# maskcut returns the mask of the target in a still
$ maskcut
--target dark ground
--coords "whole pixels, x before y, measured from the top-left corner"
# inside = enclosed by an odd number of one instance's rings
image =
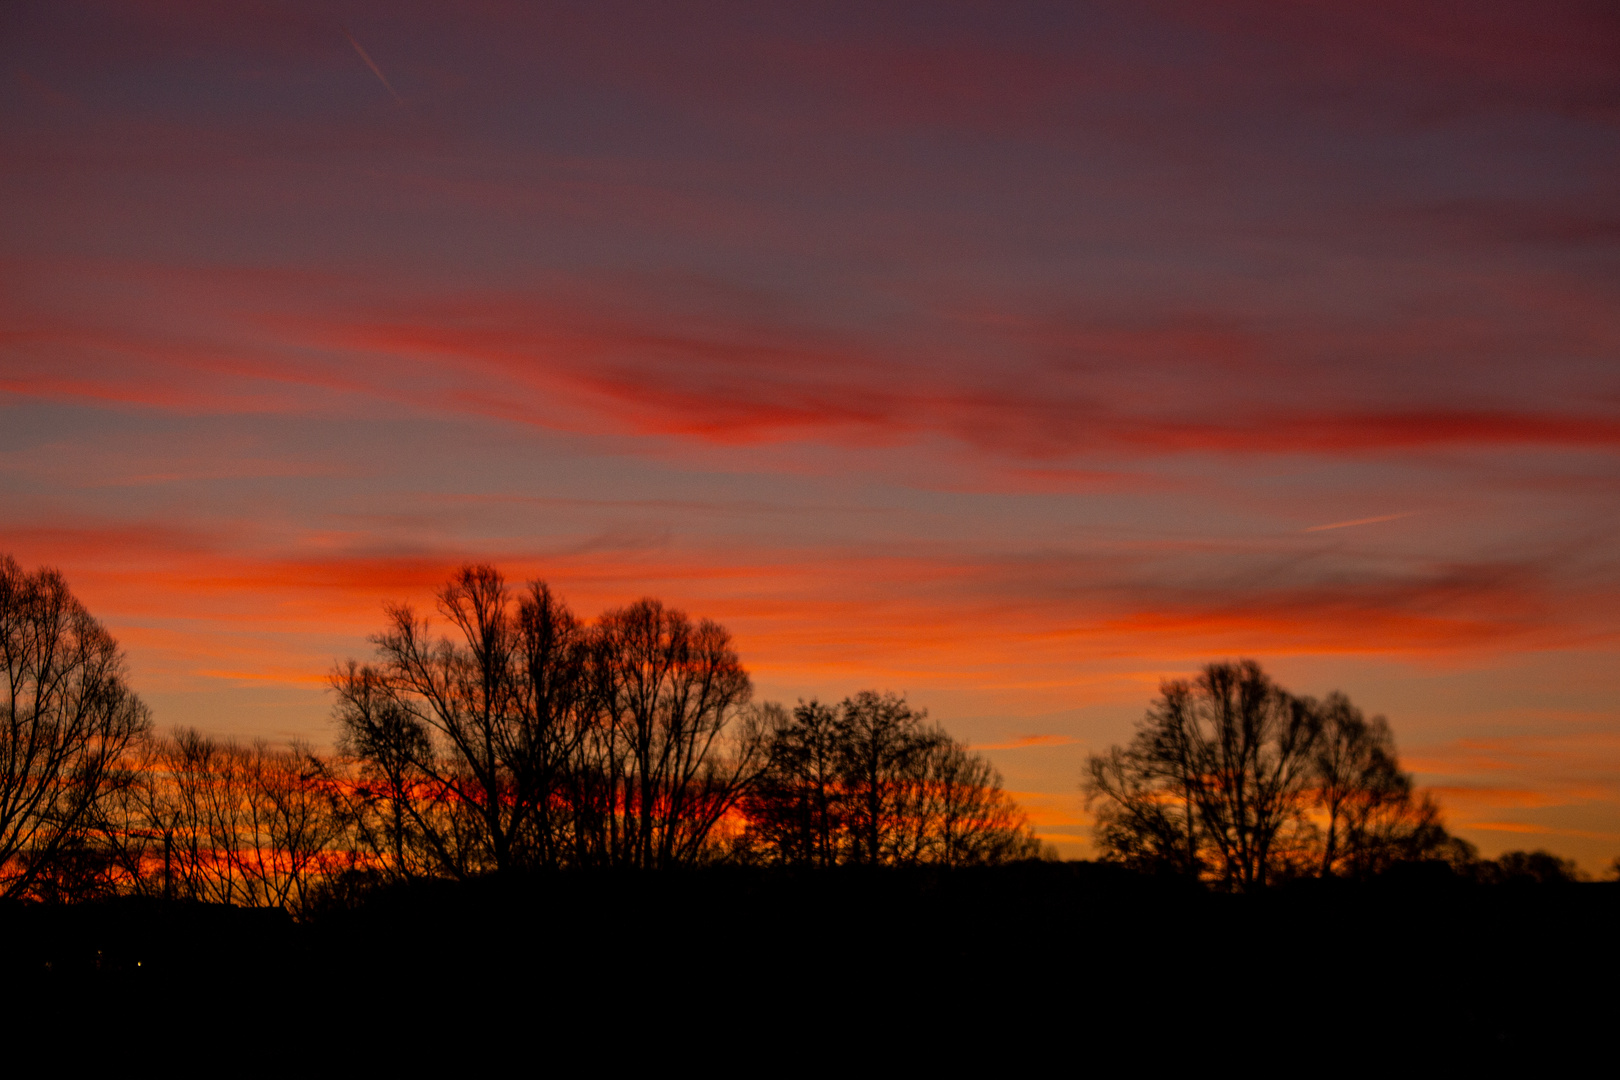
[[[1067,863],[956,871],[786,872],[719,869],[666,874],[588,873],[387,888],[357,906],[294,923],[283,912],[127,899],[65,907],[18,903],[0,907],[0,971],[14,1016],[84,1017],[87,1037],[182,1016],[244,1015],[270,1031],[338,1023],[371,1039],[590,1045],[603,1053],[771,1055],[778,1064],[836,1062],[853,1047],[943,1059],[1038,1054],[1101,1065],[1100,1050],[1144,1063],[1188,1056],[1237,1068],[1396,1062],[1403,1055],[1461,1062],[1546,1061],[1589,1049],[1607,1057],[1620,1007],[1620,884],[1484,885],[1422,871],[1361,885],[1307,882],[1248,897],[1220,895],[1095,864]]]

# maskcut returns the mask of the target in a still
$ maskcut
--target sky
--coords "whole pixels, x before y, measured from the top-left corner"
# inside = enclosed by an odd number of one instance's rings
[[[367,658],[388,601],[431,607],[434,588],[464,561],[495,562],[511,580],[546,579],[585,617],[649,594],[728,627],[762,697],[784,702],[892,688],[990,757],[1046,838],[1071,858],[1091,854],[1080,780],[1087,754],[1126,740],[1160,684],[1214,661],[1250,656],[1295,693],[1340,691],[1393,726],[1403,761],[1483,854],[1544,846],[1598,874],[1620,850],[1620,14],[1612,2],[674,3],[15,3],[0,5],[0,553],[55,568],[118,639],[157,721],[245,739],[332,741],[327,676],[339,660]]]

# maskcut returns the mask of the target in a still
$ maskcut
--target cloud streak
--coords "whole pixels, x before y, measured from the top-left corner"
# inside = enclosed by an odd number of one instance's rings
[[[1022,736],[1006,742],[998,743],[979,744],[974,748],[980,750],[1006,750],[1071,745],[1077,741],[1067,735],[1044,734]]]
[[[1173,404],[1097,399],[1077,379],[1035,357],[1024,364],[1018,386],[987,386],[972,354],[928,368],[914,346],[893,350],[872,337],[718,314],[662,320],[624,291],[467,295],[450,302],[426,296],[372,310],[359,298],[333,311],[333,285],[322,285],[321,299],[250,275],[225,291],[187,275],[138,274],[143,289],[165,294],[167,311],[207,310],[218,343],[184,339],[177,327],[108,325],[98,328],[33,313],[13,331],[11,372],[0,387],[11,394],[227,411],[288,408],[289,395],[305,394],[311,408],[327,408],[331,389],[453,414],[480,415],[562,429],[660,435],[734,447],[800,440],[858,447],[942,435],[989,454],[1045,462],[1077,455],[1291,454],[1360,455],[1474,447],[1547,447],[1611,452],[1620,449],[1620,413],[1598,401],[1579,407],[1552,401],[1465,407],[1398,400],[1329,406],[1310,381],[1273,388],[1295,398],[1281,403],[1231,400],[1219,362],[1144,371],[1143,390],[1160,383]],[[85,374],[63,379],[58,358],[72,353]],[[250,286],[256,311],[232,310]],[[350,280],[338,292],[362,293],[368,286]],[[1208,385],[1203,405],[1192,389]]]
[[[380,68],[350,32],[347,28],[342,28],[343,34],[358,55],[392,97],[397,105],[403,106],[404,102],[383,73]]]
[[[1313,533],[1387,522],[1398,520],[1413,516],[1415,512],[1405,512],[1401,513],[1362,518],[1309,527],[1301,531],[1307,533]]]

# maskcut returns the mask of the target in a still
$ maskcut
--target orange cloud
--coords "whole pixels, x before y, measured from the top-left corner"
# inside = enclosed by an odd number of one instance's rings
[[[736,634],[748,665],[762,678],[862,684],[954,686],[1027,695],[1055,703],[1088,689],[1097,676],[1079,661],[1140,664],[1145,656],[1176,671],[1218,656],[1362,655],[1406,658],[1538,647],[1569,632],[1568,625],[1540,621],[1546,585],[1504,574],[1394,586],[1278,587],[1233,595],[1130,585],[1109,575],[1137,573],[1132,563],[1077,562],[1091,576],[1054,593],[1069,564],[1032,568],[946,549],[914,556],[838,549],[786,550],[768,545],[668,543],[647,547],[569,542],[524,550],[505,543],[389,552],[364,533],[303,533],[287,539],[238,529],[89,525],[0,529],[0,547],[26,562],[62,565],[78,593],[132,645],[155,658],[189,656],[188,671],[293,684],[319,679],[343,653],[364,655],[363,639],[380,627],[384,603],[406,600],[431,613],[433,592],[462,561],[494,561],[514,581],[544,577],[585,616],[649,593],[723,623]],[[1061,746],[1067,737],[1046,735],[993,746]],[[1147,674],[1131,684],[1152,688]]]
[[[1486,807],[1511,809],[1540,808],[1565,804],[1566,800],[1548,791],[1521,787],[1493,787],[1481,785],[1438,785],[1427,789],[1445,801],[1480,805]]]
[[[1520,822],[1467,822],[1467,827],[1475,830],[1523,835],[1536,835],[1558,837],[1565,837],[1613,842],[1620,841],[1620,832],[1561,828]]]

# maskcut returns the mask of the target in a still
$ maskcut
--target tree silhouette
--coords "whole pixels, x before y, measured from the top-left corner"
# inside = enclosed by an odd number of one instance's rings
[[[918,797],[919,765],[935,735],[921,726],[926,712],[912,710],[902,697],[865,690],[844,702],[842,709],[842,753],[847,828],[853,841],[852,861],[873,864],[895,861],[912,861],[913,845],[908,843],[913,805]]]
[[[392,694],[381,671],[351,662],[331,679],[337,694],[338,750],[353,767],[335,788],[341,813],[353,833],[352,844],[369,855],[368,863],[375,875],[396,880],[425,876],[440,868],[454,870],[460,863],[445,839],[443,788],[432,781],[434,749],[427,726]]]
[[[816,701],[801,704],[790,717],[779,713],[771,730],[769,764],[743,804],[754,858],[787,865],[826,866],[843,863],[874,865],[984,865],[1040,856],[1044,850],[1029,829],[1027,819],[1001,788],[1001,780],[987,761],[926,722],[926,711],[913,708],[899,695],[862,691],[833,708]]]
[[[1522,885],[1544,885],[1573,883],[1584,879],[1582,873],[1573,861],[1564,859],[1544,850],[1530,851],[1511,851],[1478,865],[1476,875],[1486,882]]]
[[[1151,870],[1173,870],[1240,890],[1256,889],[1279,877],[1303,874],[1367,876],[1400,861],[1437,857],[1449,841],[1432,800],[1414,795],[1410,778],[1399,770],[1389,726],[1380,716],[1369,721],[1340,693],[1320,702],[1282,691],[1253,661],[1208,665],[1196,679],[1166,681],[1129,744],[1091,757],[1083,786],[1095,815],[1094,839],[1105,857]],[[1325,818],[1325,829],[1312,820],[1313,810]]]
[[[1203,868],[1228,887],[1248,889],[1260,886],[1292,860],[1309,792],[1311,757],[1319,724],[1311,710],[1276,687],[1254,662],[1209,665],[1196,680],[1166,682],[1128,750],[1090,760],[1087,796],[1100,810],[1098,840],[1118,843],[1112,854],[1132,858],[1145,854],[1161,864],[1173,849],[1172,861],[1194,874]],[[1126,838],[1119,834],[1139,829],[1141,836]]]
[[[800,703],[790,717],[778,709],[767,717],[770,728],[767,766],[743,802],[752,840],[781,863],[800,866],[829,867],[841,861],[844,833],[842,770],[843,761],[841,716],[838,709],[815,700]]]
[[[1438,808],[1427,795],[1415,796],[1411,778],[1399,769],[1393,737],[1386,720],[1381,715],[1368,720],[1343,694],[1333,693],[1316,708],[1320,723],[1314,758],[1317,805],[1327,817],[1318,871],[1324,876],[1367,877],[1388,868],[1392,863],[1426,857],[1447,841]]]
[[[694,624],[683,614],[650,599],[602,615],[596,629],[595,669],[600,718],[590,731],[592,790],[597,792],[598,857],[612,864],[651,868],[695,862],[715,825],[735,806],[764,764],[763,733],[756,714],[742,712],[752,695],[752,687],[725,630],[709,620]],[[721,742],[729,727],[735,727],[730,747]]]
[[[377,665],[350,664],[334,673],[341,750],[354,762],[355,782],[344,796],[356,836],[390,877],[445,873],[460,877],[491,871],[572,865],[656,867],[689,864],[711,856],[711,837],[754,780],[764,762],[763,733],[746,673],[724,628],[647,599],[608,613],[586,626],[542,583],[532,583],[516,599],[492,566],[466,566],[438,594],[438,611],[457,629],[459,641],[435,636],[426,620],[404,605],[389,608],[391,627],[373,639],[380,657]]]
[[[85,887],[86,877],[99,878],[102,871],[87,866],[87,835],[97,822],[98,807],[124,775],[117,765],[132,741],[151,726],[147,708],[126,685],[124,660],[112,636],[74,598],[60,574],[50,568],[27,574],[9,555],[0,557],[0,896],[8,897],[61,887],[72,893]]]
[[[948,867],[994,864],[1040,857],[1048,853],[1033,834],[1025,814],[1002,789],[1001,777],[987,760],[946,736],[933,741],[926,758],[925,790],[929,804],[918,817],[927,824],[924,861]]]
[[[361,782],[352,804],[361,836],[393,872],[408,876],[433,870],[458,875],[559,863],[569,822],[558,817],[570,767],[596,713],[589,669],[590,644],[577,618],[539,582],[515,599],[497,570],[487,566],[465,566],[438,592],[438,610],[459,633],[459,641],[434,636],[428,622],[406,605],[389,607],[390,628],[372,639],[380,656],[376,666],[350,664],[333,674],[340,747],[358,762]]]

